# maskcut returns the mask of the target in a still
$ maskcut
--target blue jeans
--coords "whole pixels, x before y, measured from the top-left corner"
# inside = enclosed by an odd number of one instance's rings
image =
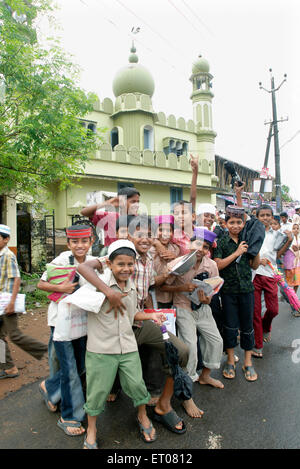
[[[57,358],[53,340],[54,328],[53,326],[50,326],[50,335],[48,345],[48,355],[49,373],[50,377],[53,377],[57,371],[59,371],[60,365],[59,367],[59,362]]]
[[[45,384],[49,399],[54,405],[61,401],[61,415],[64,420],[74,420],[81,422],[85,416],[83,406],[85,402],[80,376],[85,373],[85,357],[87,336],[71,341],[53,341],[57,357],[61,368],[51,377],[46,380]]]

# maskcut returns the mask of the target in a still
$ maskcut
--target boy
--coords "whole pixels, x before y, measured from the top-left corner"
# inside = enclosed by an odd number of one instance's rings
[[[235,364],[234,349],[237,344],[237,337],[240,329],[240,346],[245,352],[244,364],[243,369],[246,380],[251,381],[257,380],[257,375],[252,364],[252,351],[254,344],[253,315],[254,301],[254,288],[252,282],[252,273],[251,269],[256,269],[259,264],[259,254],[253,259],[249,259],[246,254],[248,247],[246,243],[240,239],[240,234],[245,224],[244,219],[244,214],[240,208],[236,211],[234,206],[228,206],[226,209],[226,225],[228,229],[228,236],[222,237],[219,241],[216,249],[214,258],[224,282],[221,292],[222,305],[223,311],[223,334],[224,344],[227,355],[227,362],[223,370],[223,376],[228,379],[233,379],[235,376]]]
[[[48,324],[51,329],[51,333],[49,344],[50,377],[40,383],[39,389],[45,401],[47,407],[49,411],[54,412],[57,410],[57,404],[61,399],[61,417],[56,424],[69,436],[80,435],[85,431],[81,424],[85,416],[83,409],[84,399],[81,378],[85,370],[85,365],[86,335],[75,340],[53,341],[53,336],[58,314],[58,303],[51,301],[48,310]],[[88,260],[95,259],[87,254],[92,245],[92,228],[86,225],[74,225],[66,229],[68,251],[63,252],[55,259],[50,263],[59,266],[78,265]],[[58,292],[72,294],[78,282],[73,283],[67,280],[60,284],[53,284],[48,281],[47,274],[45,271],[38,284],[38,288],[44,291],[51,292]],[[54,355],[58,358],[59,367],[54,368],[53,363],[53,359]],[[86,281],[81,277],[79,281],[80,286]]]
[[[197,276],[205,271],[209,277],[218,276],[218,271],[216,263],[210,259],[207,255],[216,236],[214,233],[202,227],[196,227],[193,236],[190,241],[190,249],[197,252],[197,260],[195,266],[183,275],[176,277],[175,281],[169,279],[163,287],[162,285],[162,290],[173,292],[173,303],[176,308],[177,312],[176,320],[178,329],[178,335],[189,347],[190,352],[187,367],[187,371],[193,382],[197,381],[201,384],[208,384],[218,388],[224,388],[223,384],[210,376],[211,369],[219,369],[223,350],[223,341],[221,337],[209,306],[211,299],[205,296],[203,292],[198,293],[202,304],[196,310],[192,310],[191,302],[182,292],[192,292],[196,287],[192,280]],[[200,376],[196,373],[197,367],[197,329],[200,334],[200,344],[203,363],[204,367]],[[185,410],[189,413],[186,403],[183,403]]]
[[[292,223],[289,222],[288,212],[282,212],[280,213],[281,225],[280,230],[283,234],[286,231],[292,231]]]
[[[168,251],[173,253],[175,259],[180,256],[180,251],[179,246],[172,242],[173,238],[174,230],[174,215],[162,215],[155,217],[155,221],[157,225],[157,230],[156,234],[157,238],[160,242]],[[160,273],[168,273],[168,269],[167,265],[169,260],[169,257],[159,253],[155,248],[152,248],[150,252],[153,258],[154,262],[154,269],[157,275]],[[158,286],[156,289],[156,297],[158,304],[158,308],[172,308],[172,294],[169,292],[162,292]]]
[[[164,314],[160,313],[147,314],[136,309],[137,299],[135,286],[130,277],[133,273],[136,253],[134,244],[127,240],[120,240],[111,244],[108,249],[108,259],[107,264],[112,272],[107,286],[124,294],[123,302],[124,306],[123,314],[115,318],[109,307],[109,302],[105,300],[98,314],[89,313],[88,320],[88,338],[86,358],[87,386],[87,399],[84,407],[88,415],[88,423],[87,434],[84,444],[84,449],[97,449],[96,436],[96,424],[97,416],[103,411],[106,400],[118,372],[122,388],[127,395],[132,398],[135,407],[138,407],[138,422],[142,439],[145,443],[150,443],[156,440],[156,432],[146,414],[146,406],[150,397],[142,377],[142,370],[136,340],[132,328],[134,320],[153,320],[160,324],[165,320]]]
[[[90,218],[93,223],[98,229],[102,229],[104,232],[104,247],[108,246],[117,239],[115,230],[116,222],[120,215],[137,215],[138,210],[139,208],[140,194],[136,188],[132,187],[124,187],[118,191],[117,197],[112,198],[102,203],[86,207],[81,212],[82,215]],[[103,210],[103,208],[107,208],[109,210]]]
[[[196,220],[197,226],[203,226],[209,230],[212,231],[216,218],[216,209],[214,205],[207,203],[202,203],[198,205],[196,215]]]
[[[14,363],[10,353],[6,339],[7,334],[11,341],[36,359],[41,360],[43,356],[47,351],[47,346],[37,340],[23,334],[18,327],[18,317],[14,312],[15,302],[20,286],[20,275],[16,258],[12,251],[7,247],[10,239],[10,228],[6,225],[0,224],[0,292],[11,293],[11,298],[10,302],[5,309],[5,314],[1,316],[0,327],[0,339],[5,342],[5,363],[0,365],[0,379],[13,378],[19,376],[18,369]]]
[[[184,200],[180,200],[174,204],[173,208],[173,212],[175,224],[174,234],[173,238],[173,242],[179,246],[180,250],[180,256],[190,253],[190,239],[192,235],[193,231],[194,213],[192,208],[192,204]]]
[[[270,341],[272,320],[278,315],[278,287],[277,282],[273,277],[273,272],[271,268],[267,263],[269,260],[276,268],[276,261],[278,254],[274,247],[276,239],[276,234],[270,226],[273,216],[273,210],[269,205],[263,204],[257,210],[257,218],[265,227],[265,238],[260,251],[260,264],[256,271],[256,275],[253,282],[255,290],[254,295],[254,322],[255,346],[252,353],[255,358],[263,358],[263,335],[265,335],[265,341]],[[267,309],[263,317],[261,317],[261,295],[263,291]],[[282,248],[281,252],[285,251],[291,242],[289,237],[286,243]]]
[[[280,222],[280,218],[279,217],[275,215],[272,219],[270,225],[273,230],[276,231],[280,230],[281,226]]]
[[[162,283],[168,277],[164,274],[159,278],[154,278],[153,271],[153,261],[148,252],[151,246],[151,233],[150,229],[151,221],[148,217],[137,216],[128,226],[129,238],[133,243],[137,253],[132,277],[137,291],[137,300],[139,309],[144,309],[150,286]],[[171,370],[166,366],[164,370],[167,376],[163,391],[155,407],[154,414],[154,419],[167,427],[170,431],[180,434],[185,433],[186,429],[184,422],[176,413],[172,408],[171,403],[174,387],[174,380],[171,374]],[[119,314],[123,314],[125,308],[123,302],[126,294],[114,290],[110,288],[97,276],[95,270],[102,270],[102,258],[80,264],[78,272],[100,291],[106,295],[110,304],[110,311],[113,310],[117,320]],[[163,357],[164,364],[166,363],[165,350],[165,346],[160,329],[152,321],[136,321],[133,325],[133,329],[138,346],[146,345],[159,352]],[[179,357],[179,365],[184,369],[188,359],[188,348],[173,334],[169,333],[170,339],[177,349]]]

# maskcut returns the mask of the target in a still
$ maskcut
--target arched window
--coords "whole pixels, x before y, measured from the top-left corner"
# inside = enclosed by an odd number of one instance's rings
[[[144,128],[144,149],[148,149],[152,151],[154,151],[154,131],[152,126],[148,125],[147,124]]]
[[[88,123],[87,128],[88,130],[94,133],[96,133],[96,124],[92,123]]]
[[[119,144],[119,135],[118,128],[116,127],[111,130],[110,138],[111,140],[111,146],[113,150],[115,146]]]

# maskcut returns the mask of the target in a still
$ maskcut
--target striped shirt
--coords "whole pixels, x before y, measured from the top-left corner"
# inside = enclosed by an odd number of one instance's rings
[[[12,251],[6,246],[0,252],[0,292],[12,293],[13,290],[14,280],[16,277],[20,277],[20,274],[16,257]]]
[[[135,284],[137,292],[138,306],[140,309],[144,309],[144,303],[148,296],[150,286],[154,285],[155,282],[154,277],[154,264],[152,256],[148,252],[146,255],[146,259],[143,263],[143,259],[139,253],[137,253],[135,264],[135,270],[132,278]]]

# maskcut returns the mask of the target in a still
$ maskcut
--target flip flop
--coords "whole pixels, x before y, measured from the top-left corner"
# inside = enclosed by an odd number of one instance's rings
[[[65,421],[67,422],[62,422],[60,418],[57,422],[57,426],[63,430],[66,435],[71,436],[82,436],[83,433],[77,433],[79,434],[71,433],[68,429],[67,431],[67,427],[74,428],[78,428],[82,427],[81,422],[71,422]]]
[[[173,409],[171,411],[165,414],[161,415],[156,413],[154,409],[153,414],[153,419],[158,422],[165,426],[167,429],[177,434],[182,434],[186,432],[186,427],[183,420],[179,417]],[[181,422],[183,423],[182,429],[178,429],[177,430],[176,425]]]
[[[91,444],[86,441],[86,435],[84,441],[83,449],[89,449],[94,450],[98,449],[98,446],[96,440],[95,443]]]
[[[243,366],[242,369],[244,371],[244,375],[247,381],[252,382],[256,381],[258,377],[253,366]],[[255,376],[256,374],[256,378],[254,379],[250,379],[250,378]]]
[[[56,405],[51,403],[52,405],[56,407],[56,408],[54,411],[49,404],[51,401],[49,397],[47,392],[45,392],[41,386],[41,384],[39,384],[39,390],[49,411],[52,413],[55,413],[57,411],[57,407]]]
[[[6,370],[2,370],[0,373],[0,379],[13,378],[15,378],[19,376],[19,373],[11,374],[10,374],[6,372],[4,371]]]
[[[264,333],[263,336],[264,336],[263,338],[263,342],[268,343],[272,342],[271,341],[271,333]]]
[[[236,366],[228,363],[226,363],[223,370],[222,375],[223,373],[224,378],[229,379],[234,379],[236,374],[235,375],[235,370]],[[225,376],[224,372],[228,375],[232,375],[230,376]]]
[[[139,426],[140,432],[140,433],[142,440],[146,443],[151,443],[157,440],[157,435],[156,431],[155,434],[153,438],[149,440],[146,439],[144,433],[145,433],[151,438],[150,436],[153,430],[153,426],[151,420],[150,421],[150,426],[147,428],[144,427],[138,419],[137,420]]]
[[[263,358],[263,354],[262,352],[255,349],[253,349],[252,352],[252,356],[255,358],[261,359]]]

